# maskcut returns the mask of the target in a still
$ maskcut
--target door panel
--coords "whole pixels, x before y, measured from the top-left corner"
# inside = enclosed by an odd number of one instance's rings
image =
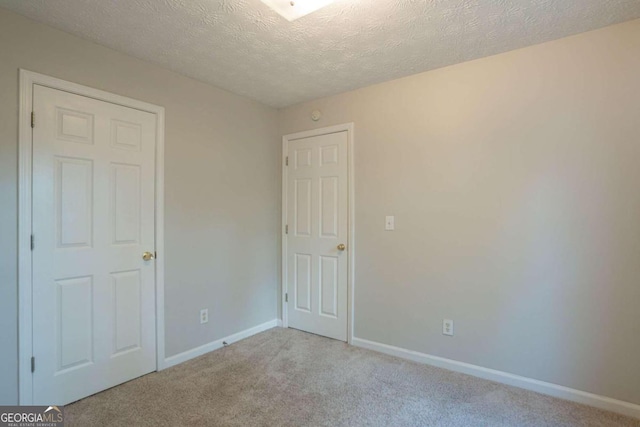
[[[93,276],[57,280],[55,285],[57,292],[56,316],[59,320],[56,324],[57,350],[57,364],[56,375],[63,371],[93,363],[93,331],[91,326],[93,322],[93,308],[91,303],[93,291]]]
[[[111,216],[113,235],[112,245],[134,244],[139,243],[140,215],[140,195],[141,191],[140,184],[140,167],[137,165],[131,165],[111,163]]]
[[[295,235],[299,237],[311,237],[311,212],[312,208],[311,203],[311,190],[312,184],[311,179],[299,179],[294,181],[295,192],[294,197],[294,225]]]
[[[321,256],[319,269],[320,275],[320,304],[319,311],[321,315],[328,316],[336,318],[338,314],[337,306],[338,296],[338,290],[339,274],[338,267],[339,263],[337,257]]]
[[[55,208],[57,219],[57,245],[58,249],[74,247],[88,247],[92,246],[93,224],[93,161],[75,158],[55,157],[56,167],[55,179],[56,183]]]
[[[111,274],[113,290],[113,314],[115,330],[114,335],[114,342],[113,355],[117,355],[128,351],[139,349],[141,341],[140,336],[142,319],[141,314],[141,300],[140,295],[142,287],[140,270],[132,270],[134,271],[119,272]]]
[[[33,102],[37,123],[33,131],[33,233],[36,241],[33,256],[33,348],[36,366],[33,376],[34,404],[66,404],[152,371],[156,369],[155,314],[155,267],[153,261],[143,261],[141,255],[155,248],[155,160],[156,118],[153,114],[45,87],[34,84]]]
[[[295,282],[294,291],[295,309],[307,312],[311,312],[311,295],[312,291],[311,274],[311,255],[296,253],[295,256],[295,276],[294,274]]]
[[[287,235],[287,262],[288,322],[291,327],[345,341],[347,337],[347,315],[348,297],[347,282],[348,268],[346,251],[338,249],[339,244],[346,244],[348,240],[348,206],[347,131],[289,141],[288,156],[292,161],[287,173],[287,217],[290,231]]]
[[[339,177],[335,176],[329,177],[321,177],[319,182],[320,188],[320,201],[319,212],[320,218],[319,222],[320,226],[320,236],[327,238],[337,238],[338,236],[339,217],[338,212],[338,201],[339,193],[338,189]]]

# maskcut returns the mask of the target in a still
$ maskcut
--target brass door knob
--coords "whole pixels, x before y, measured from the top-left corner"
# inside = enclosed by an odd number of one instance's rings
[[[155,258],[154,254],[151,252],[144,252],[142,256],[143,260],[145,261],[149,261]]]
[[[345,244],[339,244],[337,247],[338,250],[340,251],[344,251],[346,248]]]

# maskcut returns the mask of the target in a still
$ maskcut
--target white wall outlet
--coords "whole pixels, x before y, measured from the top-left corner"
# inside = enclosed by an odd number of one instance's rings
[[[385,219],[385,230],[389,231],[393,231],[395,228],[395,217],[393,216],[386,216]]]
[[[202,309],[200,312],[200,323],[203,324],[207,323],[208,321],[208,309]]]
[[[449,319],[443,319],[443,335],[453,336],[454,334],[454,321]]]

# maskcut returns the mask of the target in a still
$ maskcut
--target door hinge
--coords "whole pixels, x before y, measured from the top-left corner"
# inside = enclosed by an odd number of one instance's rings
[[[288,166],[289,162],[289,158],[290,157],[286,156],[285,165]]]
[[[285,293],[285,302],[288,302],[288,293]]]
[[[285,225],[285,234],[288,234],[288,225]]]
[[[35,357],[31,357],[31,372],[33,373],[35,370]]]
[[[34,128],[35,126],[35,114],[32,110],[31,115],[31,127]]]
[[[32,251],[34,250],[35,246],[35,238],[33,234],[32,234],[30,238],[30,247]]]

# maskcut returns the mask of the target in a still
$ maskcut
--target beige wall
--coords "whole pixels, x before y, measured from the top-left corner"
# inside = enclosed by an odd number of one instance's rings
[[[276,318],[279,251],[280,159],[275,110],[42,25],[0,9],[0,404],[14,404],[17,397],[17,160],[18,68],[23,68],[160,105],[166,107],[166,254],[159,254],[166,257],[166,331],[167,357]],[[209,324],[199,325],[199,309],[209,307]]]
[[[164,106],[166,110],[166,318],[167,357],[274,318],[279,265],[280,135],[353,120],[356,132],[356,336],[535,378],[640,404],[640,308],[640,190],[640,20],[331,97],[277,111],[17,16],[0,8],[0,404],[13,404],[17,398],[17,208],[17,142],[18,68],[24,68]],[[456,336],[448,339],[440,334],[443,317],[456,321]],[[383,232],[384,215],[396,215],[396,232]],[[208,306],[211,320],[205,327],[198,324],[198,311]],[[320,123],[310,121],[309,112],[317,107],[325,113]]]
[[[430,72],[283,109],[279,112],[280,132],[284,134],[351,121],[355,122],[355,185],[356,227],[355,336],[533,378],[640,404],[640,128],[640,20],[564,39]],[[456,336],[451,338],[441,334],[442,318],[455,319]],[[384,215],[396,215],[396,232],[384,232]],[[309,113],[318,108],[325,114],[318,124],[309,120]]]

